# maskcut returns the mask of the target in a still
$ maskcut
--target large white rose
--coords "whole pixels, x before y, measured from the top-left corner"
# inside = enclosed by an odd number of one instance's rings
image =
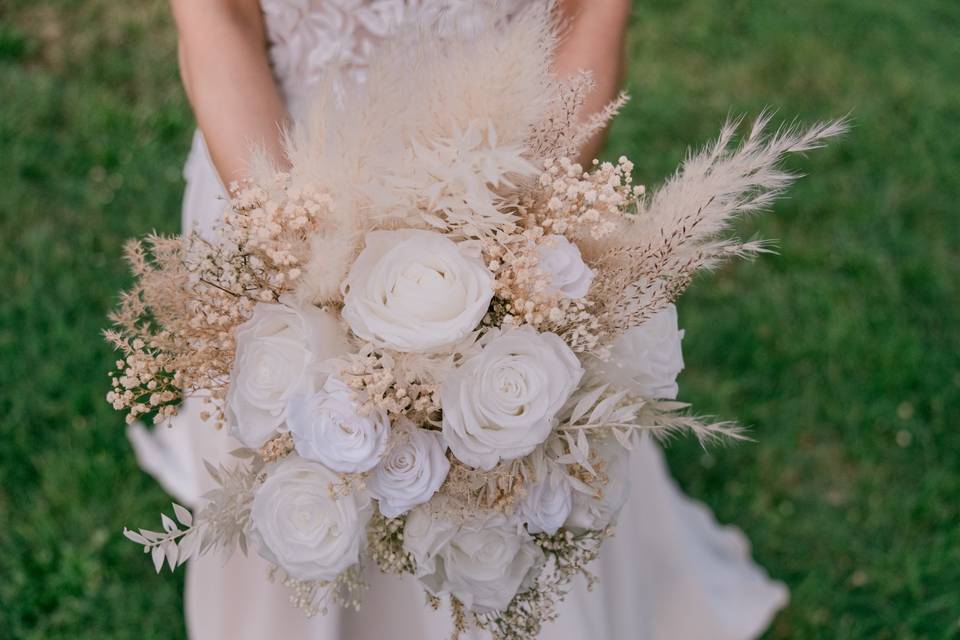
[[[439,432],[418,428],[408,421],[395,425],[393,432],[397,441],[380,461],[367,485],[370,492],[379,502],[379,510],[385,517],[394,518],[405,513],[415,506],[427,502],[444,482],[450,467]]]
[[[404,352],[430,351],[459,341],[474,331],[486,313],[493,295],[492,276],[482,261],[478,244],[467,242],[457,244],[439,233],[409,229],[393,231],[376,231],[367,234],[365,247],[352,266],[343,287],[345,296],[342,315],[357,336],[381,346]]]
[[[335,471],[346,473],[358,473],[367,471],[376,466],[385,451],[388,442],[390,425],[386,412],[378,408],[373,408],[367,413],[361,414],[356,393],[338,378],[330,375],[319,390],[312,379],[305,390],[290,399],[287,420],[297,453],[304,458],[320,462]]]
[[[562,472],[553,471],[537,482],[527,487],[527,494],[520,506],[519,514],[522,520],[526,523],[528,532],[532,534],[539,533],[555,534],[566,521],[572,511],[572,487]]]
[[[404,532],[404,546],[413,557],[416,565],[416,574],[427,591],[435,595],[450,594],[462,602],[468,609],[481,611],[502,610],[507,606],[522,586],[529,585],[543,559],[543,553],[530,537],[518,527],[518,523],[497,512],[458,527],[452,523],[434,518],[427,507],[418,507],[409,513]]]
[[[251,538],[261,556],[279,566],[292,577],[301,580],[332,580],[342,571],[357,562],[364,542],[365,528],[372,513],[371,499],[364,493],[354,493],[335,499],[331,496],[330,485],[338,481],[338,476],[322,465],[293,455],[268,468],[266,480],[255,491],[251,508]]]
[[[593,271],[584,263],[579,248],[562,235],[550,235],[543,238],[541,243],[537,248],[539,256],[539,269],[549,276],[551,286],[557,291],[569,298],[579,299],[586,296],[594,276]]]
[[[465,464],[490,470],[502,459],[514,459],[528,454],[547,438],[553,426],[556,414],[576,388],[584,372],[576,356],[558,335],[551,333],[538,333],[527,325],[492,337],[478,354],[466,360],[441,386],[442,427],[444,438],[455,456]]]
[[[678,391],[677,377],[684,367],[681,341],[684,333],[678,327],[677,311],[674,305],[670,304],[638,326],[632,328],[614,341],[609,360],[599,366],[599,372],[604,379],[620,387],[629,389],[644,397],[664,399],[676,399]]]
[[[255,306],[252,317],[236,329],[236,353],[231,372],[225,410],[231,433],[247,447],[258,448],[271,438],[285,420],[288,400],[299,388],[315,363],[346,352],[347,348],[343,332],[333,315],[312,306],[296,309],[280,304],[259,303]]]
[[[573,491],[571,511],[564,526],[576,532],[602,529],[615,521],[628,498],[630,493],[629,472],[629,451],[617,442],[615,438],[609,437],[592,443],[591,449],[600,455],[604,462],[603,471],[607,478],[607,482],[602,488],[600,495],[589,495],[579,491]]]

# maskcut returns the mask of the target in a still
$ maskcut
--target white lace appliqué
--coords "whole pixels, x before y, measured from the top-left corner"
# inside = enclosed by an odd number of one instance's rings
[[[364,82],[366,61],[378,43],[397,33],[406,25],[415,24],[434,26],[444,37],[472,38],[492,24],[496,18],[518,8],[526,0],[261,0],[274,72],[288,102],[297,103],[330,69],[342,72],[344,81]]]

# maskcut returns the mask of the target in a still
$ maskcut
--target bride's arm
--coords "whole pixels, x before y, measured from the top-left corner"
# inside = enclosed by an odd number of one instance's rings
[[[585,69],[592,72],[596,87],[581,109],[581,117],[586,118],[600,110],[616,97],[620,89],[625,61],[624,41],[630,10],[630,0],[560,0],[559,7],[570,24],[558,49],[555,61],[555,72],[561,77],[568,76]],[[603,144],[603,133],[599,133],[581,151],[581,161],[588,162],[594,158]]]
[[[279,126],[286,121],[287,115],[269,66],[262,14],[258,0],[170,0],[179,35],[178,53],[182,80],[216,168],[225,186],[247,174],[250,145],[258,145],[277,160],[281,158]]]

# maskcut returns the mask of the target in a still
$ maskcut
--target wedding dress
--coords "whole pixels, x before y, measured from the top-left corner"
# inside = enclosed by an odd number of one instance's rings
[[[669,475],[660,449],[646,441],[631,457],[632,495],[619,520],[616,535],[608,542],[592,568],[600,579],[590,593],[580,580],[561,606],[559,620],[546,626],[543,640],[697,640],[742,640],[760,635],[787,599],[786,587],[769,579],[751,560],[748,543],[740,530],[719,526],[705,507],[683,496]],[[210,555],[188,563],[185,600],[188,634],[195,640],[260,640],[270,638],[324,640],[444,640],[451,632],[448,613],[427,608],[421,587],[411,578],[369,574],[370,585],[360,613],[332,608],[327,615],[307,619],[289,603],[286,589],[266,580],[267,564],[253,553],[248,558],[237,553],[228,563]],[[412,21],[437,29],[444,37],[467,38],[494,23],[495,12],[518,8],[525,0],[478,1],[467,0],[262,0],[273,70],[292,114],[296,115],[321,75],[333,69],[341,73],[344,87],[364,81],[364,62],[378,43]],[[150,431],[138,424],[128,432],[143,468],[155,476],[179,501],[193,505],[211,485],[201,461],[220,461],[239,444],[199,419],[203,401],[191,398],[171,424]],[[224,205],[225,193],[198,132],[184,171],[187,183],[183,209],[183,228],[208,231]]]

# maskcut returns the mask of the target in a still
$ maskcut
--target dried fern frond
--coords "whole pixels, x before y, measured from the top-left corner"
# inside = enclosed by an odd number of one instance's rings
[[[735,423],[722,421],[716,422],[687,414],[688,403],[641,398],[607,384],[583,387],[573,396],[561,414],[556,432],[563,442],[567,452],[556,460],[564,464],[577,464],[591,471],[591,443],[612,435],[619,444],[628,449],[634,446],[641,435],[646,434],[663,441],[681,433],[693,434],[703,445],[725,441],[747,439],[743,428]]]

